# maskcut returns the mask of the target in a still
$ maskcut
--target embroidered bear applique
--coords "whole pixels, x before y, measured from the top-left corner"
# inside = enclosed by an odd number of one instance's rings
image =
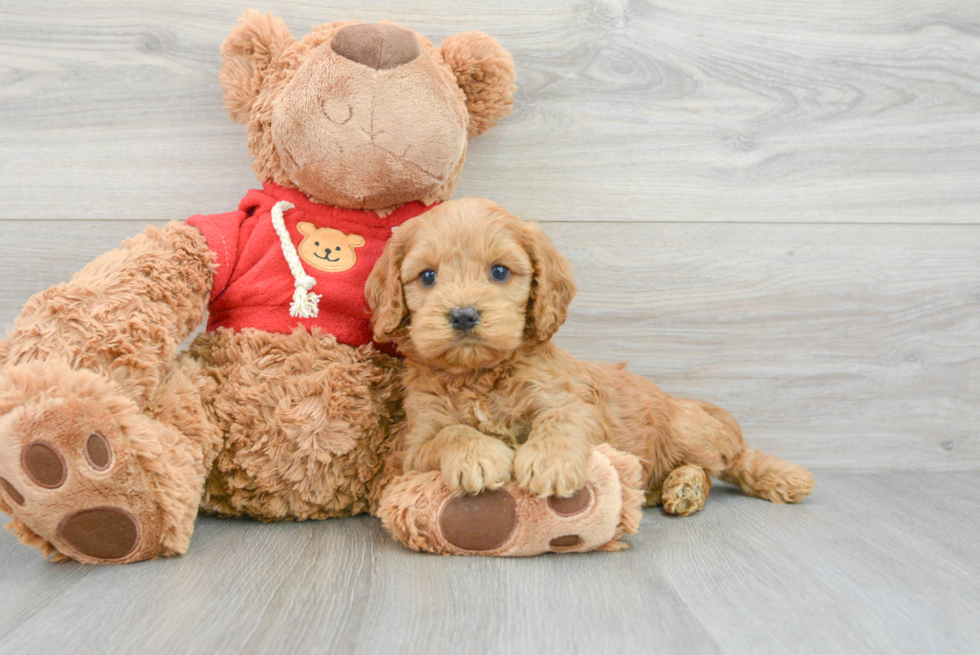
[[[366,242],[363,236],[356,234],[346,234],[337,229],[326,227],[317,227],[311,222],[300,222],[296,227],[305,237],[298,247],[298,253],[303,261],[320,270],[328,272],[339,272],[351,269],[356,264],[356,253],[354,249],[364,246]]]

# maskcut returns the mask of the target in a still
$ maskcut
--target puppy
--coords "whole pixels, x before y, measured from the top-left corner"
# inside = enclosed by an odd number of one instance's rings
[[[570,496],[585,484],[587,455],[594,446],[604,442],[641,459],[648,504],[662,503],[667,512],[684,516],[702,508],[713,476],[737,485],[749,494],[775,502],[797,502],[812,491],[813,478],[806,469],[745,447],[738,424],[722,409],[702,401],[673,398],[652,383],[617,366],[583,363],[552,343],[550,338],[564,321],[575,290],[571,266],[541,231],[487,200],[468,198],[447,202],[404,224],[392,237],[366,284],[366,296],[373,313],[373,330],[377,342],[394,341],[405,358],[406,409],[408,428],[404,463],[407,470],[439,470],[450,489],[474,493],[503,486],[513,477],[519,486],[537,495]]]

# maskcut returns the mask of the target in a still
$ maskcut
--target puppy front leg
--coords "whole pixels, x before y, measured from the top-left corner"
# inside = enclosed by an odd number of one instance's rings
[[[416,444],[409,450],[406,459],[406,468],[410,470],[441,470],[444,481],[448,488],[454,492],[461,489],[471,494],[498,489],[511,480],[514,451],[502,441],[483,434],[471,427],[464,425],[454,425],[443,428],[435,437]]]
[[[587,460],[594,441],[598,444],[600,432],[598,420],[591,408],[581,405],[548,410],[535,420],[528,440],[517,450],[514,461],[514,475],[519,486],[536,495],[568,497],[585,485],[587,474]]]

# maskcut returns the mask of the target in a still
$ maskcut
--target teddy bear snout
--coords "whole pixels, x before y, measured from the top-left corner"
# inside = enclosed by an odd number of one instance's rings
[[[417,37],[409,30],[392,24],[356,24],[340,28],[331,40],[331,47],[336,53],[350,60],[376,70],[393,69],[415,60],[421,52]]]

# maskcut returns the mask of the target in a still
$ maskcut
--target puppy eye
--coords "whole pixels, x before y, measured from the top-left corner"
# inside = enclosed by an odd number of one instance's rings
[[[502,282],[507,280],[510,276],[510,270],[505,266],[497,264],[493,266],[490,272],[491,276],[495,281]]]
[[[435,285],[436,279],[436,272],[432,269],[427,269],[420,274],[419,279],[422,286],[427,287],[431,287]]]

